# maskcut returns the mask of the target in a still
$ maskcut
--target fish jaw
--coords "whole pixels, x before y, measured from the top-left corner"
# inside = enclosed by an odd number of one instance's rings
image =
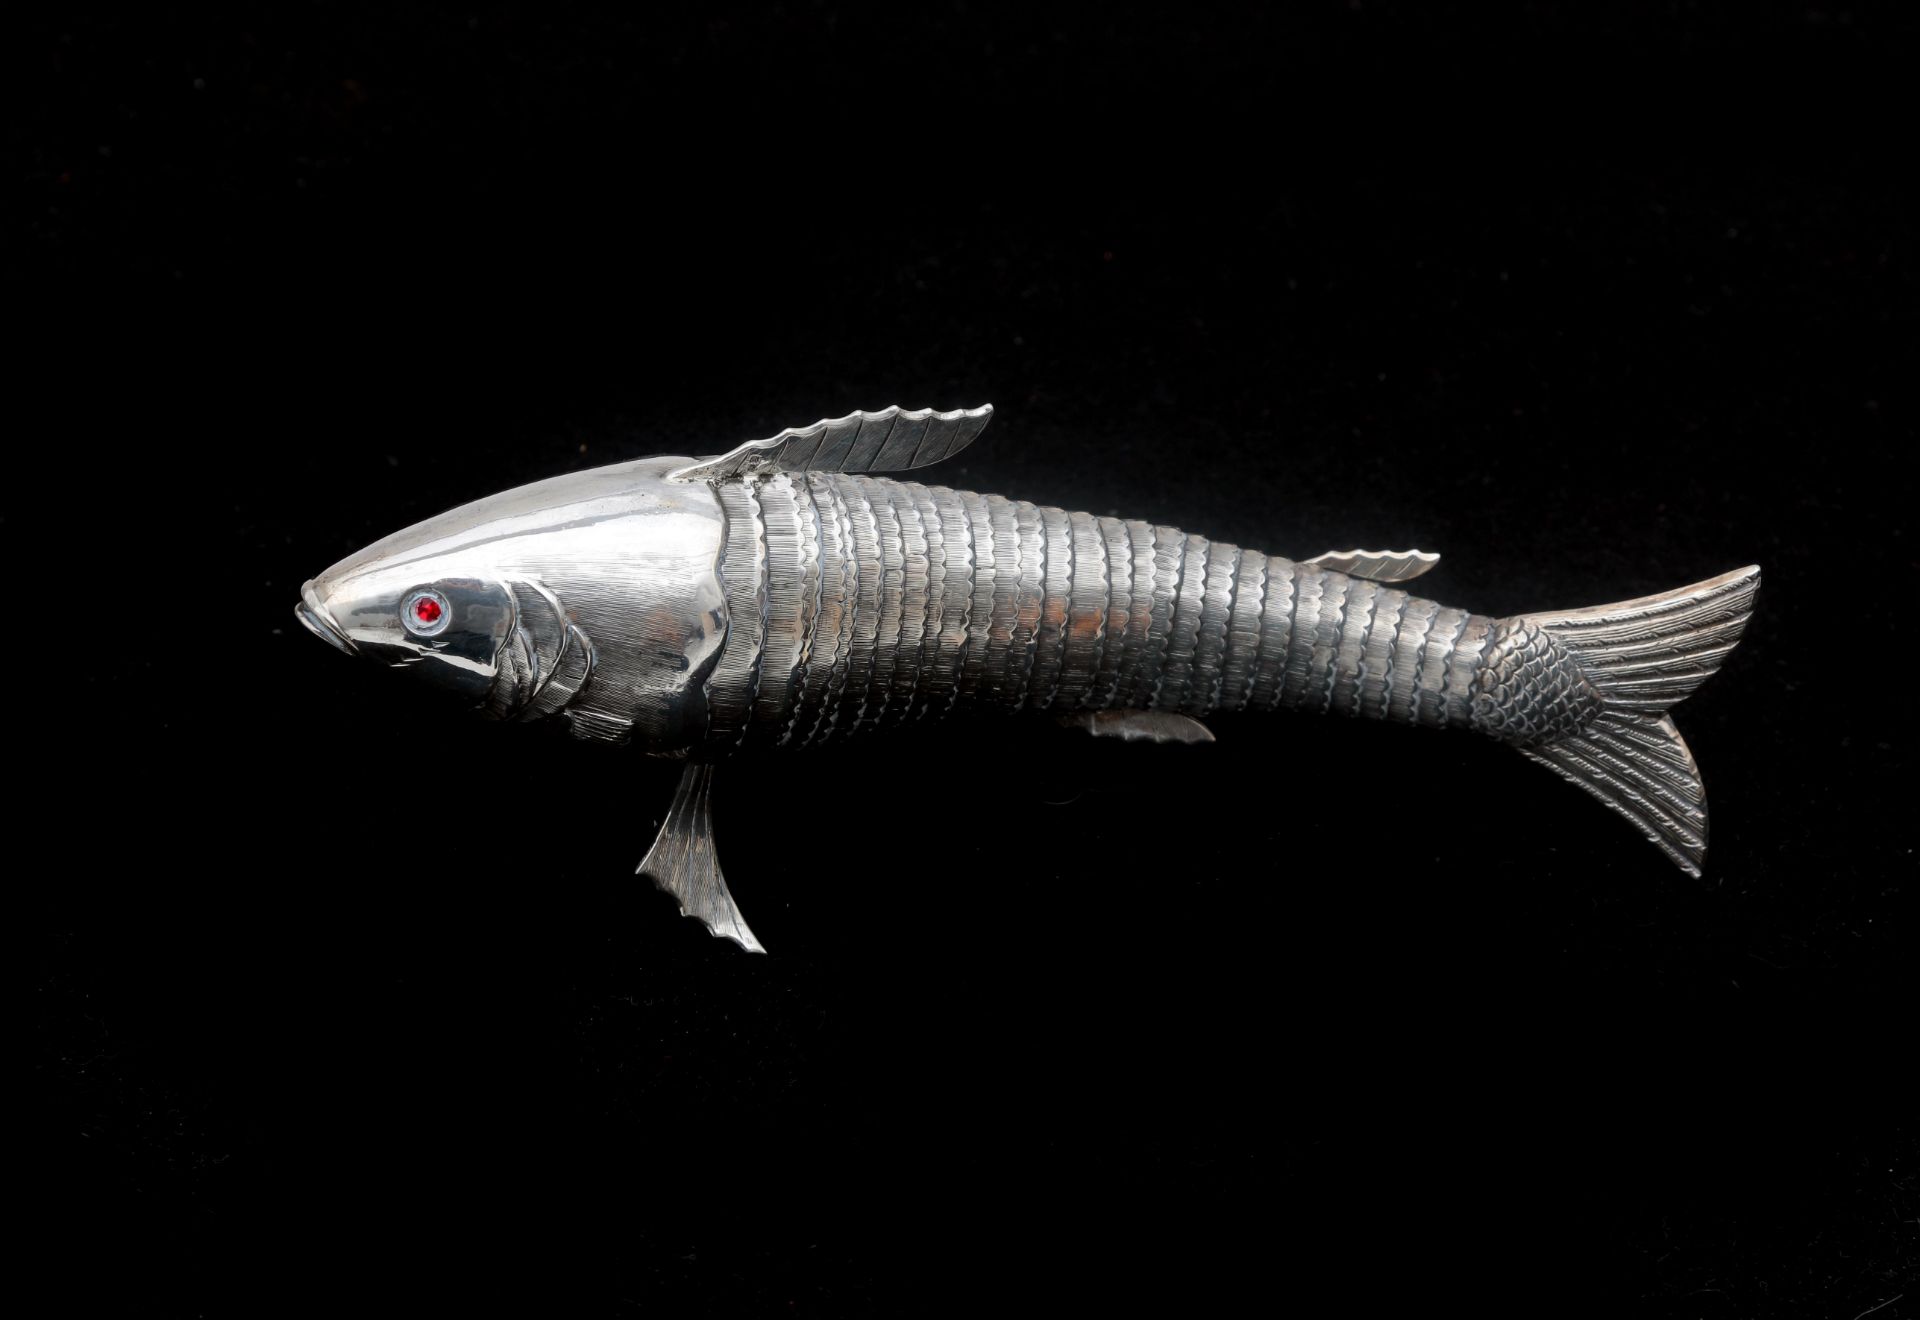
[[[295,608],[296,617],[306,629],[344,654],[355,655],[356,649],[352,641],[340,627],[316,592],[314,581],[310,579],[302,585],[302,600]]]

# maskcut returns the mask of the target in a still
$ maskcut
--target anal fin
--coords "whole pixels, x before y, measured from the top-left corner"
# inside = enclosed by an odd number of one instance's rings
[[[1167,711],[1125,709],[1075,713],[1061,717],[1060,722],[1067,727],[1083,730],[1097,737],[1116,737],[1127,741],[1146,740],[1157,742],[1200,743],[1215,741],[1213,733],[1202,723],[1191,716]]]
[[[649,875],[660,889],[677,899],[682,915],[698,918],[713,936],[732,939],[749,952],[766,952],[745,922],[726,885],[714,848],[710,807],[711,763],[689,763],[684,771],[668,813],[651,848],[635,873]]]

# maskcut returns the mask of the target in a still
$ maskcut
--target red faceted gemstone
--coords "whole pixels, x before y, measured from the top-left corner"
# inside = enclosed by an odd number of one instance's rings
[[[422,596],[415,602],[414,611],[417,620],[423,624],[431,624],[435,622],[441,617],[443,610],[441,605],[436,599],[426,596]]]

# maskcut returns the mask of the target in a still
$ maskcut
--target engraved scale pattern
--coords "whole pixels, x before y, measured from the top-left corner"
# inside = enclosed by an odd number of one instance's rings
[[[738,743],[744,736],[758,690],[759,670],[765,651],[766,561],[759,500],[750,488],[743,484],[720,488],[720,500],[727,519],[723,571],[729,620],[728,638],[707,686],[710,738],[723,743]]]
[[[1365,583],[1330,572],[1323,579],[1323,591],[1317,626],[1308,667],[1309,688],[1305,697],[1304,707],[1326,713],[1332,710],[1338,685],[1337,657],[1347,618],[1351,594]]]
[[[1259,654],[1261,618],[1264,605],[1267,570],[1266,556],[1257,551],[1241,550],[1234,574],[1235,591],[1229,617],[1219,702],[1229,709],[1238,709],[1250,701],[1256,674],[1255,664]]]
[[[1417,723],[1416,706],[1420,665],[1427,635],[1439,608],[1434,601],[1408,595],[1390,650],[1386,718],[1398,722]]]
[[[1096,519],[1088,513],[1073,513],[1070,518],[1072,564],[1060,679],[1052,703],[1058,709],[1069,710],[1083,708],[1100,673],[1110,606],[1111,587],[1107,564],[1107,541]]]
[[[968,629],[973,603],[973,557],[971,524],[965,506],[959,497],[937,500],[926,487],[915,487],[916,498],[923,502],[923,516],[939,523],[937,558],[930,575],[930,589],[938,590],[939,607],[930,617],[932,665],[928,702],[919,709],[922,717],[931,711],[949,711],[958,699],[961,668],[968,650]]]
[[[1105,518],[911,482],[815,471],[765,474],[716,482],[728,520],[723,576],[732,625],[709,685],[713,738],[727,744],[764,738],[797,746],[968,705],[1059,711],[1152,707],[1199,716],[1218,710],[1290,707],[1440,726],[1485,721],[1489,693],[1511,693],[1511,679],[1477,686],[1496,624],[1374,582],[1138,521]]]
[[[879,724],[893,695],[893,679],[901,660],[902,624],[907,615],[908,570],[899,511],[890,482],[887,488],[868,488],[869,503],[877,533],[881,579],[879,591],[879,609],[870,681],[855,717],[856,724]],[[924,591],[923,574],[919,586]]]
[[[855,573],[850,516],[837,491],[819,475],[808,475],[808,493],[816,514],[821,561],[820,602],[810,643],[814,654],[786,742],[804,744],[830,729],[829,711],[835,709],[844,687],[854,619]]]
[[[1114,517],[1103,517],[1097,520],[1103,543],[1102,555],[1105,572],[1107,611],[1100,642],[1099,669],[1085,700],[1086,705],[1099,708],[1110,707],[1119,683],[1132,619],[1134,556],[1130,525]]]
[[[1358,681],[1358,713],[1371,718],[1385,718],[1388,711],[1388,686],[1392,677],[1392,650],[1397,640],[1400,624],[1410,598],[1406,593],[1378,587],[1375,592],[1373,622],[1362,641]]]
[[[1311,663],[1314,639],[1318,631],[1327,572],[1300,565],[1294,565],[1294,593],[1290,623],[1285,636],[1284,671],[1278,704],[1288,708],[1300,708],[1306,700],[1312,677]]]
[[[911,707],[916,692],[920,687],[927,617],[931,611],[931,564],[927,531],[918,506],[912,498],[912,487],[900,486],[885,503],[892,508],[899,531],[901,561],[900,604],[897,627],[891,633],[896,662],[883,715],[889,724],[902,721]]]
[[[803,661],[813,623],[810,615],[817,592],[817,565],[811,513],[803,519],[799,495],[790,476],[779,472],[755,487],[764,533],[765,555],[765,655],[758,669],[760,681],[748,735],[756,739],[776,738],[785,726],[790,689],[804,682]]]
[[[1144,521],[1135,520],[1125,523],[1132,554],[1129,577],[1130,615],[1122,642],[1122,656],[1106,703],[1111,707],[1124,707],[1131,704],[1152,630],[1158,553],[1158,529]]]
[[[1348,608],[1343,620],[1334,654],[1327,709],[1347,714],[1358,714],[1360,707],[1359,696],[1365,644],[1375,616],[1380,588],[1369,580],[1353,579],[1349,593]]]
[[[989,633],[979,693],[983,702],[1003,703],[1011,686],[1012,660],[1020,598],[1023,588],[1021,567],[1024,556],[1013,503],[1001,496],[990,496],[985,498],[996,562],[992,602],[989,614]]]
[[[995,595],[998,576],[995,534],[986,498],[974,492],[965,492],[958,495],[967,526],[973,586],[965,619],[964,653],[961,659],[954,701],[964,700],[978,690],[985,670],[990,636],[995,615]]]
[[[1202,581],[1202,595],[1198,629],[1194,645],[1193,678],[1184,710],[1197,716],[1204,716],[1220,705],[1224,683],[1224,665],[1240,550],[1231,544],[1208,543]]]
[[[1171,637],[1176,598],[1184,567],[1184,534],[1171,527],[1155,526],[1153,532],[1153,560],[1150,580],[1152,599],[1142,651],[1132,693],[1121,704],[1134,707],[1151,707],[1156,704],[1163,684],[1163,671]]]
[[[847,512],[851,531],[851,553],[849,560],[853,585],[848,601],[852,620],[845,680],[838,691],[830,723],[822,735],[826,737],[855,728],[866,702],[865,694],[875,672],[874,654],[878,645],[880,606],[884,570],[873,511],[865,490],[857,483],[837,482],[833,483]]]
[[[1065,510],[1046,507],[1038,509],[1042,527],[1042,593],[1037,626],[1033,644],[1034,663],[1027,689],[1027,705],[1037,709],[1049,708],[1056,697],[1066,661],[1068,612],[1070,608],[1074,554],[1070,518]]]
[[[1290,642],[1296,595],[1296,565],[1286,559],[1270,559],[1266,562],[1260,629],[1247,703],[1255,709],[1269,709],[1280,703]]]

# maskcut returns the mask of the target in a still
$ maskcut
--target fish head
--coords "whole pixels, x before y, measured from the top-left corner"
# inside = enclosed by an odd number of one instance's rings
[[[343,652],[399,669],[453,693],[494,718],[534,718],[565,711],[578,736],[644,745],[653,752],[681,752],[699,740],[706,728],[705,679],[717,661],[726,628],[719,569],[725,524],[712,486],[672,478],[686,458],[657,458],[578,472],[507,491],[440,514],[369,545],[304,584],[296,614],[309,630]]]
[[[396,554],[384,541],[345,559],[303,585],[296,615],[309,630],[338,649],[401,670],[477,704],[486,701],[499,676],[501,651],[514,626],[514,604],[510,590],[487,566],[456,553],[419,557]]]

